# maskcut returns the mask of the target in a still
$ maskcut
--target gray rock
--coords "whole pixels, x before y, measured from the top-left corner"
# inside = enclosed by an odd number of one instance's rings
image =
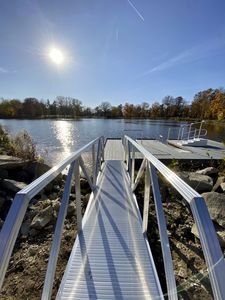
[[[22,225],[20,229],[21,234],[25,236],[27,236],[29,232],[30,228],[30,220],[25,220]]]
[[[67,214],[69,216],[74,216],[75,215],[76,207],[75,202],[70,202],[68,207]]]
[[[31,245],[29,249],[29,255],[32,256],[33,256],[38,253],[38,246],[36,245]]]
[[[25,182],[30,182],[30,177],[24,170],[20,170],[22,171],[15,172],[15,175],[13,177],[14,180]]]
[[[220,184],[221,189],[224,193],[225,191],[225,182],[224,182]]]
[[[54,214],[54,217],[57,218],[60,207],[61,202],[60,204],[59,200],[55,200],[53,201],[52,202],[52,206]]]
[[[218,178],[214,186],[213,187],[212,191],[217,191],[221,188],[220,184],[225,182],[225,176],[222,176],[218,177]]]
[[[6,200],[4,197],[0,197],[0,210],[1,208],[4,204]]]
[[[31,176],[33,180],[39,177],[51,169],[51,167],[46,164],[39,162],[33,162],[29,163],[29,164],[26,169],[25,169],[27,173]]]
[[[8,171],[4,169],[1,169],[0,167],[0,179],[4,179],[8,178]]]
[[[39,231],[33,228],[29,231],[29,236],[34,237],[38,235],[39,233]]]
[[[182,277],[180,278],[185,278],[185,280],[188,276],[188,272],[187,265],[184,263],[183,265],[179,267],[178,276]]]
[[[2,182],[2,184],[3,188],[4,188],[12,192],[16,193],[27,186],[27,184],[26,183],[13,180],[9,179],[4,179]]]
[[[21,167],[26,167],[28,162],[16,157],[5,155],[0,155],[0,168],[3,169],[7,170],[16,168]]]
[[[52,206],[49,206],[47,207],[36,215],[33,219],[31,224],[31,228],[37,229],[39,230],[43,228],[52,221],[54,217],[53,214],[53,210]]]
[[[218,226],[215,226],[215,228],[219,242],[222,248],[225,248],[225,230],[221,230]],[[199,235],[196,224],[193,224],[193,225],[191,229],[192,234],[199,239]]]
[[[57,193],[53,192],[55,193],[50,194],[49,197],[50,200],[55,200],[57,197],[58,196]]]
[[[199,193],[211,191],[213,186],[213,182],[212,178],[206,175],[196,174],[198,173],[192,172],[181,172],[177,174],[188,184]]]
[[[216,192],[209,192],[207,193],[203,193],[202,196],[204,198],[209,211],[209,213],[212,219],[213,220],[223,227],[225,228],[225,194],[221,194]]]
[[[207,168],[200,170],[196,171],[197,174],[205,175],[214,177],[218,175],[218,170],[216,168],[212,167],[207,167]]]

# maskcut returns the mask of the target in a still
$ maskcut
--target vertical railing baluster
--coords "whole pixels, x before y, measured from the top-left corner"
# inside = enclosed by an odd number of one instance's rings
[[[198,136],[198,140],[199,139],[201,134],[202,126],[205,121],[203,119],[200,124]]]
[[[102,158],[102,162],[104,162],[105,158],[104,160],[104,138],[100,139],[102,140],[102,156],[101,154]]]
[[[100,141],[98,141],[97,147],[97,151],[95,165],[95,172],[96,180],[98,175],[99,169],[99,164],[100,156],[99,158],[100,148]]]
[[[128,172],[131,179],[131,145],[129,141],[128,143]]]
[[[95,144],[93,144],[92,147],[92,174],[93,182],[93,186],[95,186],[96,182],[95,166]]]
[[[82,226],[82,217],[81,204],[81,200],[80,183],[80,174],[79,165],[79,161],[80,160],[76,159],[75,164],[75,189],[76,201],[76,205],[77,223],[77,231],[80,231]]]
[[[53,284],[55,273],[58,257],[61,241],[63,228],[66,215],[68,206],[72,182],[74,174],[75,162],[73,162],[70,166],[65,185],[61,203],[57,219],[54,235],[52,244],[50,254],[48,261],[47,271],[46,273],[43,291],[42,294],[42,300],[50,300],[51,298]]]
[[[145,234],[147,233],[148,221],[149,209],[150,191],[150,178],[149,167],[149,163],[150,162],[146,161],[145,179],[144,202],[143,215],[143,219],[142,228],[143,234]]]
[[[191,132],[191,128],[193,124],[194,123],[191,123],[189,129],[188,136],[187,140],[189,141],[190,136]]]
[[[135,149],[133,145],[132,147],[132,163],[131,178],[131,187],[134,183],[135,169]]]
[[[129,151],[128,147],[128,143],[129,143],[127,139],[126,142],[126,160],[127,172],[129,168],[129,158],[128,151]]]

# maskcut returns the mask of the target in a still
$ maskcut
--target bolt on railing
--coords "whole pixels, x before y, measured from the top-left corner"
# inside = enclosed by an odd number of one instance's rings
[[[104,159],[104,138],[100,137],[90,142],[51,169],[26,187],[17,193],[15,197],[0,233],[0,289],[1,289],[5,276],[11,255],[22,223],[30,201],[37,194],[59,175],[68,165],[70,165],[64,189],[61,203],[58,215],[52,244],[48,264],[42,297],[42,299],[51,299],[52,288],[58,256],[61,241],[64,222],[69,202],[70,193],[73,180],[75,180],[76,206],[77,224],[78,232],[82,226],[81,200],[80,191],[80,169],[82,170],[92,190],[95,190],[96,178],[100,169],[101,163]],[[92,149],[92,157],[93,161],[92,168],[92,181],[87,171],[81,155],[91,147]],[[95,144],[97,144],[97,153],[95,150]]]
[[[208,267],[209,277],[215,299],[225,299],[225,286],[224,282],[225,274],[225,265],[224,258],[214,227],[204,200],[198,193],[167,167],[141,145],[136,142],[126,135],[123,139],[123,144],[125,149],[127,161],[128,171],[130,178],[134,178],[134,168],[131,169],[131,153],[140,152],[143,156],[143,160],[135,180],[132,184],[133,191],[135,190],[144,171],[147,170],[145,181],[144,209],[143,214],[143,233],[145,233],[147,229],[148,220],[149,184],[151,183],[156,210],[157,219],[163,256],[166,278],[168,294],[169,299],[177,299],[176,292],[176,287],[168,237],[166,229],[165,217],[164,217],[162,204],[158,182],[157,171],[159,171],[163,176],[179,193],[189,204],[198,230],[201,244],[207,266]],[[148,171],[150,174],[150,181],[149,179]]]

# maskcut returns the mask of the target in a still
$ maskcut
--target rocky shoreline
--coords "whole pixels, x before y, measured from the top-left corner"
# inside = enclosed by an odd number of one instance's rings
[[[22,224],[0,296],[1,299],[40,299],[56,220],[65,181],[65,176],[61,175],[31,201]],[[212,299],[212,293],[197,231],[189,208],[184,201],[173,189],[168,183],[160,178],[160,184],[164,210],[167,221],[167,227],[170,240],[178,290],[180,299]],[[225,180],[224,171],[214,167],[202,169],[192,167],[191,173],[187,168],[174,169],[183,179],[201,194],[205,200],[216,228],[223,251],[225,246]],[[47,171],[51,167],[39,162],[31,162],[8,156],[3,154],[0,158],[0,229],[3,224],[11,203],[16,192]],[[53,299],[54,299],[76,236],[76,216],[75,192],[73,187],[71,193],[70,202],[64,228],[53,290]],[[150,203],[148,233],[148,237],[163,288],[166,291],[164,271],[155,210],[153,199],[151,198]],[[82,209],[84,213],[91,191],[86,180],[81,178]],[[143,208],[143,197],[144,187],[142,181],[137,190],[136,194],[141,213]]]

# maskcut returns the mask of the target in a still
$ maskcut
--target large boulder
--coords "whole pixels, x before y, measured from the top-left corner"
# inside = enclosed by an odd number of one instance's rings
[[[31,177],[33,181],[51,169],[51,167],[46,164],[40,162],[34,161],[36,162],[30,162],[26,168],[25,170]]]
[[[217,232],[217,237],[222,248],[225,248],[225,230],[221,230],[219,227],[215,226],[216,234]],[[192,234],[199,239],[199,235],[196,224],[194,223],[191,229]]]
[[[200,170],[196,171],[197,174],[206,175],[214,178],[215,177],[217,176],[219,171],[217,171],[219,170],[213,167],[207,167],[207,168]]]
[[[208,193],[203,193],[202,196],[204,198],[209,211],[210,217],[211,215],[212,220],[216,222],[224,228],[225,228],[225,194],[221,194],[216,192],[206,192]]]
[[[222,190],[225,194],[225,182],[224,182],[220,184],[221,191]]]
[[[9,179],[4,179],[1,184],[3,188],[7,189],[8,190],[13,193],[16,193],[27,186],[27,184],[26,183],[13,180]]]
[[[181,172],[177,175],[182,179],[189,185],[198,192],[200,193],[207,192],[211,191],[213,187],[213,182],[212,178],[206,175],[199,174],[194,172]]]
[[[4,169],[6,170],[22,167],[28,166],[27,165],[28,162],[16,157],[5,155],[0,155],[0,169]]]
[[[222,189],[220,188],[224,189],[222,187],[223,187],[223,183],[225,183],[225,176],[222,176],[218,177],[218,178],[214,186],[213,187],[212,191],[218,191]],[[222,186],[221,188],[221,184]]]
[[[33,219],[31,223],[31,228],[38,229],[36,230],[41,230],[43,228],[48,224],[54,219],[53,210],[52,206],[49,206],[47,207],[36,215]]]
[[[8,178],[8,171],[4,169],[1,169],[0,167],[0,179],[3,179]]]

